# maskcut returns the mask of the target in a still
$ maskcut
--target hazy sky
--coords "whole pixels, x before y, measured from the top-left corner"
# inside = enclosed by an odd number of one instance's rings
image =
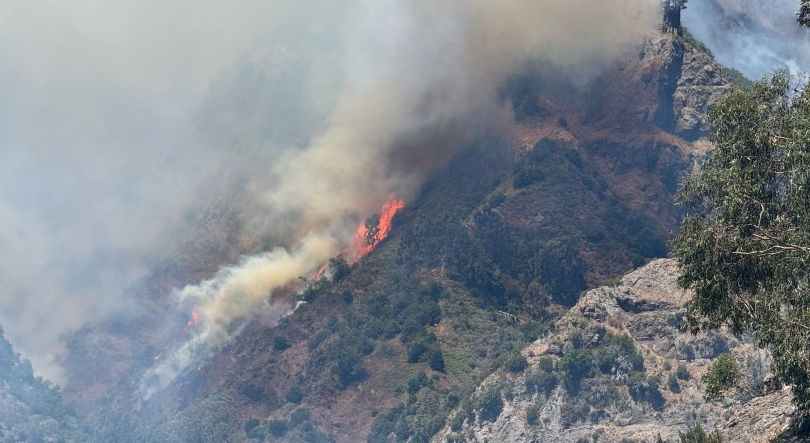
[[[795,14],[799,7],[799,0],[690,0],[683,14],[683,24],[699,39],[708,45],[720,63],[736,68],[753,80],[758,80],[775,69],[787,69],[794,73],[807,72],[810,68],[810,31],[798,25]]]

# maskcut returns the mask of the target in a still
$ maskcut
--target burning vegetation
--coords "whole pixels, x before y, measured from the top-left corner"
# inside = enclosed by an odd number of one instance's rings
[[[404,203],[402,199],[394,197],[387,202],[382,207],[380,213],[368,218],[358,226],[354,241],[352,247],[356,250],[355,255],[352,261],[352,266],[369,253],[381,242],[387,238],[391,230],[392,221],[395,214],[404,207]]]

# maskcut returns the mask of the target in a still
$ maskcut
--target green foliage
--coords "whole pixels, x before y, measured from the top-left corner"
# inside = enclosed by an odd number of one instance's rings
[[[265,398],[265,392],[263,388],[254,385],[248,382],[244,381],[239,381],[236,385],[237,392],[242,395],[254,402],[262,402]]]
[[[644,359],[637,351],[635,345],[628,334],[616,335],[608,332],[598,347],[594,352],[594,359],[596,364],[602,373],[607,374],[615,374],[621,370],[628,375],[633,371],[644,371]]]
[[[543,181],[546,178],[544,173],[540,170],[535,168],[531,167],[524,169],[517,173],[514,179],[514,187],[517,189],[521,189]]]
[[[350,274],[351,269],[347,262],[343,256],[338,256],[329,260],[329,265],[332,272],[332,282],[338,282]]]
[[[253,418],[246,421],[243,427],[245,433],[250,433],[250,431],[259,426],[261,422],[257,419]]]
[[[691,374],[688,369],[686,365],[687,364],[681,363],[680,362],[676,368],[676,375],[678,379],[686,381],[690,379],[691,378]]]
[[[715,57],[711,50],[701,41],[696,38],[686,27],[682,27],[682,38],[691,46],[697,50],[707,55],[714,60]]]
[[[388,437],[391,433],[395,433],[397,442],[407,442],[410,435],[408,424],[405,405],[400,404],[392,409],[387,413],[377,417],[372,424],[371,430],[367,440],[368,443],[385,443],[389,442]]]
[[[740,379],[741,375],[739,367],[734,357],[731,353],[723,353],[713,362],[708,372],[704,375],[703,380],[706,385],[706,391],[704,397],[705,401],[711,401],[720,397],[731,388],[736,387]]]
[[[539,405],[533,405],[526,409],[526,421],[530,426],[534,426],[539,418],[540,409]]]
[[[510,372],[516,373],[523,372],[528,366],[528,362],[524,356],[518,351],[512,351],[503,355],[498,359],[500,360],[499,364],[506,370]]]
[[[80,430],[68,424],[78,422],[63,404],[60,386],[53,386],[49,381],[34,376],[32,364],[15,352],[10,342],[5,338],[2,326],[0,326],[0,387],[28,407],[30,416],[23,418],[19,416],[12,420],[6,440],[12,441],[12,429],[27,429],[27,440],[32,441],[41,441],[45,439],[56,441],[87,441],[88,437]]]
[[[407,385],[407,392],[410,394],[414,394],[421,390],[424,387],[428,386],[429,380],[424,372],[420,372],[418,375],[408,380]]]
[[[428,359],[429,367],[433,370],[439,372],[445,372],[445,362],[440,348],[437,345],[429,354]]]
[[[752,91],[754,85],[753,81],[749,79],[737,69],[720,65],[721,70],[721,74],[724,78],[744,91],[748,92]],[[694,35],[689,32],[687,28],[682,27],[682,37],[687,43],[700,52],[705,54],[716,61],[713,53],[703,42],[694,37]]]
[[[689,428],[686,433],[679,433],[679,443],[723,443],[724,440],[718,429],[708,435],[700,424],[701,423],[696,423],[693,427]]]
[[[300,408],[295,411],[291,414],[289,421],[290,427],[294,428],[298,426],[303,423],[311,421],[310,413],[306,409]]]
[[[287,339],[285,337],[281,336],[277,336],[274,338],[273,345],[273,350],[277,352],[281,352],[291,347],[291,345]]]
[[[169,425],[171,431],[180,441],[204,443],[223,443],[240,441],[233,431],[235,426],[236,417],[231,398],[221,394],[216,394],[208,397],[201,403],[191,406],[179,414]]]
[[[746,77],[743,73],[738,70],[734,68],[723,66],[721,64],[721,74],[724,78],[744,91],[748,92],[752,91],[754,84],[752,80]]]
[[[661,411],[665,405],[665,400],[659,388],[660,380],[655,376],[646,377],[642,372],[634,372],[631,376],[628,382],[628,388],[631,398],[638,403],[648,403],[653,409]]]
[[[289,429],[289,425],[288,421],[284,420],[269,420],[266,425],[267,432],[271,435],[275,437],[283,437],[287,433]]]
[[[476,400],[476,408],[479,418],[483,421],[495,422],[500,415],[504,406],[499,386],[493,386],[482,392]]]
[[[592,377],[594,375],[593,366],[593,357],[590,350],[584,349],[575,349],[566,353],[560,360],[558,366],[561,371],[565,374],[569,390],[576,392],[579,388],[579,382],[584,378]]]
[[[810,0],[801,0],[800,10],[797,13],[797,19],[800,24],[806,27],[810,27]]]
[[[352,350],[347,350],[346,352],[338,356],[336,364],[331,371],[337,375],[341,388],[346,388],[353,383],[357,383],[361,382],[367,378],[368,374],[365,366],[360,355],[356,352]]]
[[[295,404],[300,404],[304,397],[304,393],[300,387],[296,385],[291,388],[286,392],[285,397],[285,401]]]
[[[701,171],[683,183],[679,197],[689,212],[672,244],[682,272],[679,285],[694,289],[682,327],[689,330],[716,329],[728,324],[735,333],[747,332],[753,334],[761,345],[771,348],[777,375],[785,382],[795,386],[794,399],[800,411],[810,411],[810,318],[807,309],[810,304],[810,226],[810,149],[806,137],[810,129],[810,91],[785,72],[777,72],[768,79],[758,82],[751,93],[738,91],[713,106],[709,117],[712,128],[711,140],[715,145]]]
[[[589,420],[590,406],[585,403],[580,397],[573,397],[561,405],[560,410],[560,417],[561,423],[564,429],[567,429],[579,422],[585,422]]]
[[[541,369],[534,373],[533,373],[526,377],[526,390],[527,394],[532,395],[535,393],[539,393],[546,397],[550,395],[557,386],[559,382],[557,377],[552,371],[546,371]]]
[[[676,375],[672,373],[668,375],[667,382],[667,386],[670,391],[674,393],[680,393],[681,389],[680,384]]]

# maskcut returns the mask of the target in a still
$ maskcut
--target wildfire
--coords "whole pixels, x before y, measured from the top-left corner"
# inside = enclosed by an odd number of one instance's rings
[[[153,360],[156,361],[160,359],[162,357],[163,353],[164,352],[161,352],[155,356]]]
[[[199,314],[195,306],[192,310],[191,317],[187,324],[187,328],[189,328],[197,324],[197,323],[199,319]]]
[[[394,197],[383,205],[381,209],[377,225],[372,227],[366,226],[366,222],[361,222],[357,230],[354,241],[357,251],[352,264],[356,264],[359,260],[370,252],[382,241],[390,234],[392,219],[397,212],[404,207],[404,203],[401,199]]]

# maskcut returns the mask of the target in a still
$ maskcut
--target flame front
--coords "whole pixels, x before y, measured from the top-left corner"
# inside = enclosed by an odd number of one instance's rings
[[[378,225],[370,231],[365,222],[361,222],[355,235],[354,244],[356,245],[357,251],[352,264],[356,263],[363,257],[369,253],[382,241],[387,238],[391,230],[391,224],[394,216],[398,211],[404,207],[404,202],[401,198],[394,197],[383,205],[381,209]]]

